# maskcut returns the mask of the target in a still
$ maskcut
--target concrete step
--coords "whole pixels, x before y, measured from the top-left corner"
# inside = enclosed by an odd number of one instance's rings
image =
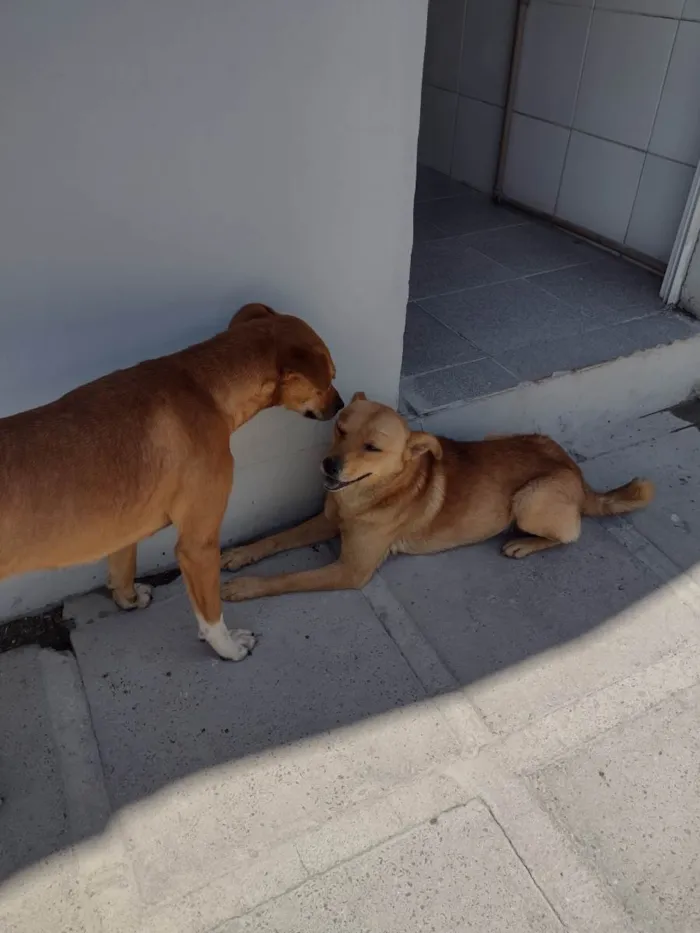
[[[603,363],[573,371],[559,372],[539,381],[522,383],[513,388],[422,413],[403,403],[404,410],[413,426],[433,433],[461,439],[478,438],[490,433],[516,433],[539,432],[549,434],[567,446],[575,448],[581,442],[589,443],[598,435],[609,437],[625,424],[671,407],[695,394],[700,384],[700,333],[688,338],[647,349]]]

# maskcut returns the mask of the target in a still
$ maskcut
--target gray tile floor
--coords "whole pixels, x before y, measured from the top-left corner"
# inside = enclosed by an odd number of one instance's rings
[[[580,368],[693,335],[700,327],[662,305],[658,276],[558,229],[535,220],[511,208],[494,204],[489,198],[430,169],[419,166],[414,211],[414,240],[402,370],[402,406],[420,414],[549,376],[554,372]]]

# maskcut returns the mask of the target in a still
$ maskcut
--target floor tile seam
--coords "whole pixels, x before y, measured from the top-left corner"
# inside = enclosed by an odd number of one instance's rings
[[[618,328],[640,321],[650,321],[664,316],[664,312],[658,312],[613,323],[598,324],[542,341],[519,344],[508,349],[505,353],[514,353],[524,351],[530,348],[539,348],[548,344],[570,340],[592,334],[599,334],[604,331],[614,332]],[[644,352],[685,340],[694,335],[690,330],[688,335],[679,336],[648,346],[637,347],[629,352],[624,352],[590,363],[564,370],[568,372],[575,372],[586,367],[610,363]],[[533,382],[548,378],[561,369],[552,372],[539,377],[525,377],[518,373],[513,371],[513,375],[521,381]],[[497,357],[492,358],[503,367],[507,369],[504,362]]]
[[[458,689],[459,683],[422,631],[416,621],[382,576],[378,570],[369,584],[360,591],[378,625],[390,640],[410,670],[425,694],[425,701],[439,696],[444,689],[453,690]],[[395,635],[401,635],[401,629],[424,650],[429,663],[438,673],[441,683],[438,689],[424,681],[417,669],[419,666]],[[372,595],[378,589],[385,602],[381,607],[377,597]]]
[[[536,272],[520,272],[493,258],[470,244],[470,249],[481,257],[511,273],[511,277],[492,281],[480,284],[448,290],[415,297],[409,297],[409,302],[418,304],[422,301],[426,301],[449,296],[464,292],[470,292],[500,285],[509,284],[519,281],[524,281],[532,285],[536,284],[528,281],[532,277],[575,268],[589,264],[590,260],[583,263],[575,263]],[[557,299],[557,295],[547,292],[546,293]],[[547,291],[541,286],[535,286],[542,290]],[[442,238],[441,242],[448,238]]]
[[[632,929],[633,921],[624,905],[619,899],[615,890],[603,873],[595,858],[586,850],[580,837],[573,827],[569,826],[551,802],[540,793],[530,776],[519,776],[533,807],[537,808],[551,826],[553,831],[578,865],[593,879],[609,904],[614,906],[615,911],[625,918],[627,929]]]
[[[557,272],[593,264],[596,260],[592,260],[588,262],[566,267],[548,272],[541,272],[525,274],[522,278],[529,283],[557,300],[567,307],[575,309],[579,309],[585,312],[590,311],[583,305],[563,298],[555,293],[552,289],[541,283],[531,280],[536,279],[540,276],[548,275],[552,272]],[[662,314],[668,310],[668,306],[662,306],[655,309],[649,314],[641,314],[625,320],[618,322],[614,325],[602,325],[605,326],[615,326],[620,323],[626,323],[631,320],[642,319],[646,317]],[[627,306],[605,305],[605,310],[614,312],[625,311]],[[637,308],[644,302],[638,302],[627,307]]]
[[[642,438],[623,445],[619,447],[614,447],[597,452],[590,456],[581,453],[577,447],[575,442],[566,448],[575,454],[580,464],[587,464],[594,463],[599,459],[607,457],[648,444],[651,442],[675,435],[687,430],[695,428],[694,424],[685,424],[675,428],[664,432],[650,438]],[[655,412],[651,414],[659,414],[659,412]]]
[[[485,360],[492,362],[507,373],[517,379],[521,378],[509,370],[496,358],[483,351],[483,355],[475,359],[446,365],[426,372],[417,373],[410,376],[401,377],[403,380],[407,380],[421,377],[439,372],[455,369],[459,367],[467,367],[475,363],[482,362]],[[506,391],[506,389],[502,389],[497,392]],[[511,386],[511,390],[518,386]],[[483,396],[476,396],[477,399]],[[489,393],[493,395],[499,393]]]
[[[584,262],[576,262],[568,263],[530,272],[517,272],[518,278],[527,279],[533,276],[549,274],[555,272],[560,272],[576,268],[576,267],[589,264],[596,260],[587,260]],[[500,265],[505,265],[484,252],[476,246],[471,245],[468,247],[488,259]],[[476,286],[479,287],[487,287],[490,285],[502,284],[498,282],[489,283],[485,286]],[[478,236],[481,234],[476,234],[473,236]]]
[[[309,874],[296,884],[230,917],[210,929],[209,933],[217,933],[234,920],[240,920],[269,904],[273,904],[285,897],[296,892],[309,883],[323,878],[332,872],[344,867],[361,857],[413,832],[419,827],[430,823],[430,818],[418,821],[414,824],[403,827],[399,830],[364,848],[360,848],[320,871]],[[470,799],[452,806],[440,811],[440,815],[463,808],[470,808],[475,800]],[[292,842],[294,849],[304,872],[308,871],[297,848],[297,844]]]
[[[529,866],[521,855],[511,838],[506,828],[497,816],[492,807],[487,800],[480,798],[490,817],[498,828],[506,841],[508,847],[517,861],[525,871],[531,883],[544,901],[559,925],[563,933],[566,933],[568,928],[559,912]]]
[[[517,221],[505,223],[500,223],[494,226],[481,227],[476,229],[467,230],[457,233],[448,230],[434,219],[418,218],[421,222],[426,222],[431,224],[444,234],[443,236],[435,239],[443,240],[456,238],[462,236],[477,236],[497,232],[504,230],[527,225],[531,221]]]
[[[586,720],[587,706],[591,700],[624,688],[625,684],[644,686],[650,679],[650,672],[686,654],[699,655],[700,643],[693,641],[681,647],[667,652],[638,671],[618,677],[609,683],[590,690],[568,703],[562,703],[534,721],[507,733],[494,733],[494,740],[484,749],[494,765],[518,778],[528,779],[543,769],[560,765],[579,751],[600,741],[616,730],[629,725],[676,700],[680,695],[700,684],[700,671],[696,681],[657,694],[656,698],[647,703],[638,701],[634,706],[619,704],[608,723],[590,735],[577,736],[571,743],[549,757],[533,755],[522,767],[515,762],[508,746],[527,738],[529,734],[546,730],[565,714],[571,719]]]
[[[120,814],[114,807],[108,787],[103,750],[95,724],[79,654],[56,652],[51,649],[41,649],[39,659],[43,688],[47,703],[63,793],[81,910],[99,924],[103,920],[103,908],[93,890],[95,878],[110,876],[110,870],[99,864],[104,857],[122,869],[132,905],[142,900],[142,891],[127,842]],[[88,777],[94,806],[76,804],[76,798],[84,800],[82,792],[75,786],[76,768],[85,772],[80,783]],[[98,839],[106,840],[108,855],[98,854],[95,866],[95,844]],[[66,687],[71,691],[73,701],[69,710],[66,706]],[[77,739],[77,746],[71,749],[69,740],[61,739],[61,734]],[[87,852],[82,848],[89,845]]]
[[[464,398],[455,399],[435,407],[417,410],[417,416],[421,418],[427,418],[445,413],[446,412],[461,409],[466,409],[473,404],[483,400],[495,397],[517,389],[522,385],[527,385],[527,383],[521,383],[510,387],[481,395],[471,396]]]
[[[619,516],[617,520],[625,533],[621,534],[616,526],[604,523],[603,527],[614,539],[626,549],[637,562],[642,564],[648,569],[661,581],[666,584],[675,584],[679,578],[683,578],[685,584],[693,596],[692,600],[683,599],[682,594],[677,594],[687,607],[696,611],[700,605],[700,585],[687,576],[687,572],[671,555],[666,553],[663,548],[640,531],[633,522],[623,516]],[[645,551],[650,552],[654,559],[650,561],[645,560],[640,556]],[[636,539],[639,543],[639,547],[631,547],[631,541]],[[686,428],[681,428],[677,433]]]

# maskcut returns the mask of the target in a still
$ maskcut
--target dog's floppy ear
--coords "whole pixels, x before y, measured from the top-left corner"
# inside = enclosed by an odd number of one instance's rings
[[[429,452],[439,461],[442,457],[442,448],[439,439],[431,434],[423,432],[412,432],[408,440],[406,448],[411,457],[415,458]]]
[[[316,349],[282,342],[278,348],[278,365],[282,379],[286,381],[292,380],[301,375],[315,386],[320,387],[327,385],[329,378],[329,364],[323,353]]]
[[[278,313],[263,303],[249,303],[239,309],[233,317],[228,326],[229,330],[235,325],[247,323],[254,320],[261,319],[271,316],[274,316]]]
[[[364,400],[368,400],[364,392],[358,391],[360,392],[355,392],[351,399],[351,404],[357,401]]]

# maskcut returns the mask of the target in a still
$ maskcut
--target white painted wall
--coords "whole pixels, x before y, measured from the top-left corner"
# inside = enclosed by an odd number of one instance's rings
[[[359,389],[392,404],[397,398],[412,232],[412,205],[427,0],[84,0],[4,0],[0,16],[0,416],[49,401],[75,385],[147,357],[169,352],[215,333],[243,301],[259,300],[306,318],[325,338],[336,360],[341,392]],[[239,539],[294,519],[320,501],[317,462],[326,431],[285,412],[265,413],[236,436],[237,480],[224,534]],[[0,617],[29,610],[103,580],[101,566],[15,579],[0,584]],[[172,564],[171,539],[165,534],[141,548],[144,568]]]

